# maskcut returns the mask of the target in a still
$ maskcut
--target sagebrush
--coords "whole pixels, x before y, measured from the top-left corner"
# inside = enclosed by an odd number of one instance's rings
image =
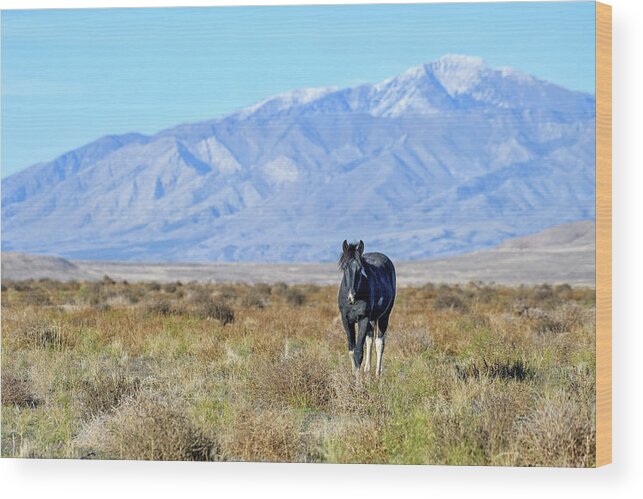
[[[593,466],[595,462],[595,290],[559,285],[507,287],[478,283],[400,288],[388,331],[382,380],[367,376],[357,382],[351,372],[344,333],[337,316],[337,287],[277,284],[131,283],[115,281],[107,276],[100,281],[62,283],[49,280],[2,283],[2,455],[18,457],[183,460],[227,460],[545,466]]]

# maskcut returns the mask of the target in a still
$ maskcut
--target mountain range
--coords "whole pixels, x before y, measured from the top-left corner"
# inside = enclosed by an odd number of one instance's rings
[[[343,239],[364,239],[367,250],[379,250],[400,261],[459,254],[497,246],[502,241],[568,222],[595,219],[595,96],[570,90],[508,68],[491,68],[478,58],[450,54],[379,83],[347,88],[300,89],[274,96],[229,115],[204,122],[180,125],[149,136],[135,133],[104,137],[48,162],[37,164],[2,180],[2,250],[61,255],[66,258],[135,261],[234,261],[307,262],[335,260]]]

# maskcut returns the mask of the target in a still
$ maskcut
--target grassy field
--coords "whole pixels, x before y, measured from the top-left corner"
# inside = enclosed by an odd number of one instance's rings
[[[10,457],[327,462],[356,463],[422,463],[464,465],[593,466],[595,462],[595,290],[567,286],[507,287],[470,284],[459,286],[431,285],[400,289],[388,329],[383,378],[365,377],[357,383],[351,372],[345,336],[338,318],[335,286],[164,284],[115,282],[107,277],[98,283],[39,281],[5,282],[2,286],[2,456]]]

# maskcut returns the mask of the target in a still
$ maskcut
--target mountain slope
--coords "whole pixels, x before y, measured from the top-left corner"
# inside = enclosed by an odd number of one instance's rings
[[[345,89],[303,89],[275,96],[221,119],[175,127],[149,137],[136,134],[107,137],[44,164],[37,165],[2,181],[3,250],[53,253],[72,258],[132,260],[190,260],[328,261],[335,257],[338,240],[358,238],[398,259],[414,259],[461,253],[493,246],[504,240],[565,222],[594,218],[595,179],[594,152],[595,101],[593,96],[571,91],[511,70],[489,68],[479,59],[462,56],[446,56],[378,84]]]

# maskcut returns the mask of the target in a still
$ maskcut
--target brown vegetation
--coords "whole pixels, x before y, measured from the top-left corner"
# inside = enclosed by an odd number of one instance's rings
[[[119,282],[107,277],[95,283],[40,281],[2,282],[2,452],[4,456],[182,460],[239,460],[545,466],[593,466],[595,462],[595,291],[569,286],[504,287],[473,283],[449,286],[432,284],[399,290],[387,337],[383,377],[364,376],[356,382],[350,368],[344,333],[338,317],[335,287],[308,286],[177,283],[168,284]]]
[[[211,460],[214,456],[215,444],[190,422],[176,407],[173,401],[155,395],[145,394],[129,400],[119,407],[113,414],[96,419],[90,423],[76,440],[75,444],[83,451],[85,456],[138,460],[196,461]]]

